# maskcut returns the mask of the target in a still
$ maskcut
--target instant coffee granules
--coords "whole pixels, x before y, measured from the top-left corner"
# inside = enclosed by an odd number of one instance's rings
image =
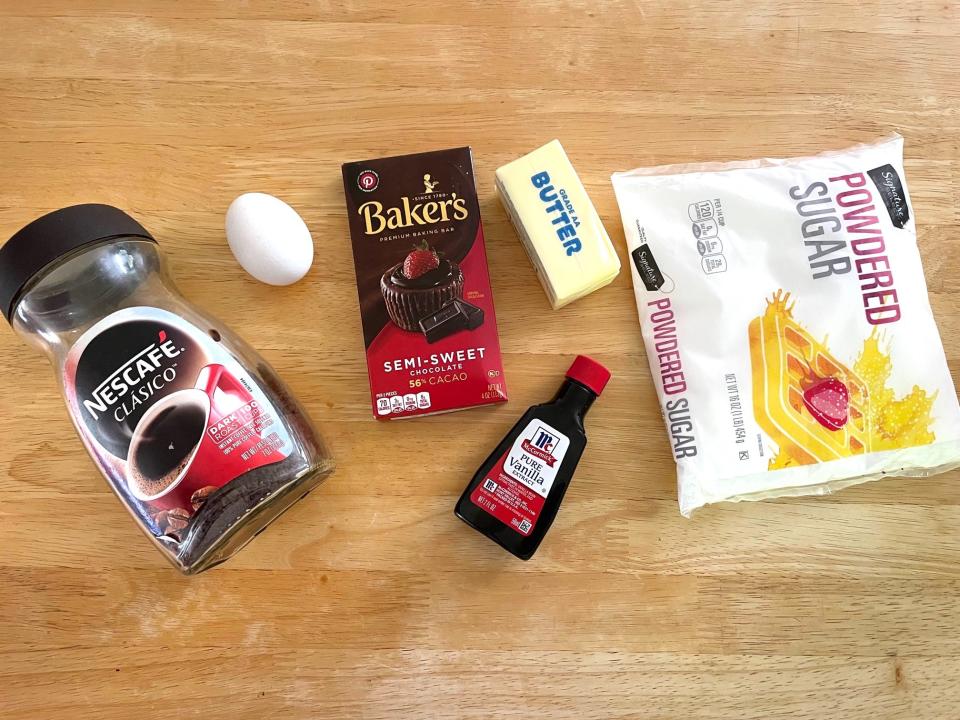
[[[143,530],[182,573],[196,573],[225,560],[329,474],[335,463],[299,404],[275,373],[250,347],[217,320],[188,304],[171,282],[158,244],[140,224],[118,209],[103,205],[78,205],[50,213],[22,229],[0,249],[0,309],[19,335],[51,358],[75,428],[101,472]]]

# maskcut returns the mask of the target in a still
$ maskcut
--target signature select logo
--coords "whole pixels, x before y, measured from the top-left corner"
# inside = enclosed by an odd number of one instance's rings
[[[905,201],[902,197],[900,184],[894,178],[896,177],[894,171],[886,171],[881,174],[882,182],[880,183],[881,191],[884,192],[891,210],[899,218],[903,218],[906,213],[906,205]]]

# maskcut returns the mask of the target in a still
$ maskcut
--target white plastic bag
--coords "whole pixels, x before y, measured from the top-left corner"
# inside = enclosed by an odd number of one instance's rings
[[[806,158],[650,168],[612,175],[632,260],[632,276],[646,349],[677,464],[680,509],[685,516],[706,503],[826,492],[887,475],[929,475],[960,465],[960,408],[929,304],[902,162],[902,138],[896,136],[881,142]]]

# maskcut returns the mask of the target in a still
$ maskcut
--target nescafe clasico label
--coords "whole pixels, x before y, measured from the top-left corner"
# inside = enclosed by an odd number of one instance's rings
[[[206,332],[175,314],[153,307],[132,307],[115,312],[90,328],[71,348],[65,364],[64,385],[71,415],[88,449],[123,497],[159,525],[186,525],[189,518],[212,492],[249,470],[287,458],[294,446],[277,410],[235,357]]]
[[[470,148],[456,149],[346,163],[342,169],[374,413],[376,418],[389,419],[442,412],[507,399]]]
[[[134,431],[140,419],[153,403],[173,392],[194,385],[197,374],[206,361],[203,351],[189,334],[171,325],[156,321],[130,320],[107,328],[91,339],[78,359],[75,377],[75,387],[81,411],[80,418],[90,433],[106,449],[119,457],[125,457]]]

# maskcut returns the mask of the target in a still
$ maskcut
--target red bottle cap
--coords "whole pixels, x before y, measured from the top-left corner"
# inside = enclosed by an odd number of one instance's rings
[[[586,356],[578,355],[575,359],[566,373],[566,377],[581,383],[596,394],[600,395],[612,375],[603,365]]]

